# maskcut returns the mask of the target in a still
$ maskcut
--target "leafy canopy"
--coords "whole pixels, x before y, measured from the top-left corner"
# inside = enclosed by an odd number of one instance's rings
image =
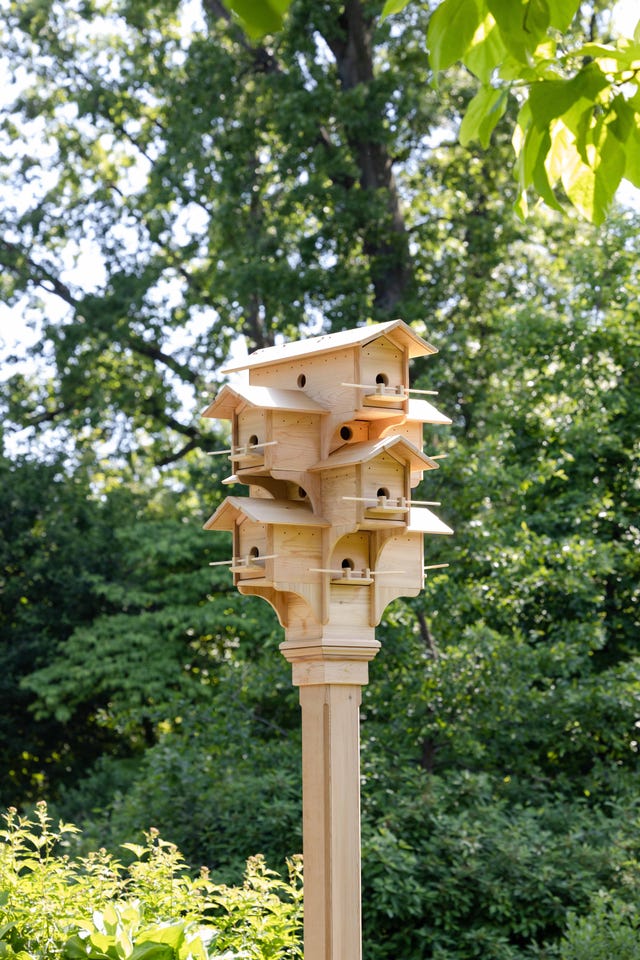
[[[514,94],[520,105],[513,135],[518,192],[515,209],[523,218],[528,214],[530,198],[536,195],[556,210],[567,200],[589,221],[602,224],[623,177],[640,189],[640,93],[637,86],[640,67],[640,20],[633,38],[621,37],[608,43],[570,42],[570,31],[578,25],[580,0],[441,0],[430,18],[426,44],[436,84],[438,75],[460,61],[480,84],[469,105],[458,133],[463,146],[477,140],[485,149],[497,124],[506,111],[509,95]],[[228,0],[227,5],[235,12],[252,37],[280,28],[288,3],[284,0],[268,5],[256,0]],[[382,17],[400,12],[409,0],[386,0]]]

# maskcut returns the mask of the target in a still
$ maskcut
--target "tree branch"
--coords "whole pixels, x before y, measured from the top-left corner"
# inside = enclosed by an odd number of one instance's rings
[[[423,641],[433,660],[436,661],[439,659],[439,653],[422,608],[418,607],[416,612],[421,636]]]

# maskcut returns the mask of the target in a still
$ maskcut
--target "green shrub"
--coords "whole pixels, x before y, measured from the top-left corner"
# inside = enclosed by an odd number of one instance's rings
[[[243,885],[236,888],[213,883],[206,869],[195,877],[189,875],[179,850],[152,830],[145,834],[146,844],[124,844],[128,866],[103,849],[78,858],[65,852],[77,827],[60,821],[55,829],[44,802],[37,804],[33,820],[19,815],[13,808],[5,815],[6,829],[0,832],[0,957],[21,960],[182,960],[293,960],[302,956],[300,941],[302,900],[300,860],[292,860],[287,882],[268,869],[262,856],[249,859]]]
[[[560,945],[559,960],[640,960],[640,913],[628,905],[617,901],[600,898],[591,912],[585,916],[570,915],[565,936]]]

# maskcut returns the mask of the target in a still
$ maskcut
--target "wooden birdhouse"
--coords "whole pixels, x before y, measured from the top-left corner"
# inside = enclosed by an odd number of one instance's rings
[[[425,455],[404,437],[396,435],[377,440],[343,445],[311,468],[311,473],[322,474],[322,509],[336,531],[347,529],[384,529],[394,525],[407,526],[411,505],[410,495],[412,474],[439,467],[437,463]]]
[[[249,385],[233,386],[227,384],[204,412],[204,417],[231,421],[231,448],[227,453],[234,469],[234,480],[265,487],[274,496],[296,499],[296,490],[304,479],[304,472],[319,459],[320,453],[321,427],[319,421],[329,413],[324,407],[301,391]],[[273,480],[285,482],[274,485]]]
[[[368,663],[380,648],[374,632],[387,605],[397,597],[418,595],[424,584],[423,536],[453,533],[425,502],[411,500],[411,490],[425,474],[439,466],[431,450],[423,451],[423,426],[451,423],[431,402],[410,395],[409,360],[437,352],[400,319],[260,350],[225,372],[247,371],[249,384],[225,386],[203,415],[231,423],[231,474],[225,482],[246,485],[249,496],[228,496],[204,528],[232,533],[231,571],[239,592],[263,597],[275,610],[286,634],[280,650],[292,665],[293,682],[299,686],[302,711],[305,886],[305,960],[360,960],[360,893],[358,715],[361,686],[368,680]]]
[[[289,625],[285,599],[296,597],[297,615],[309,604],[307,617],[323,625],[330,623],[337,595],[341,606],[349,598],[335,588],[350,587],[351,601],[363,627],[374,627],[390,598],[418,593],[423,583],[422,534],[451,534],[451,530],[432,513],[411,500],[411,490],[427,471],[439,465],[422,451],[422,424],[451,422],[428,401],[409,397],[409,359],[436,351],[400,320],[257,351],[232,370],[248,370],[250,383],[224,387],[203,415],[231,421],[231,447],[228,452],[234,472],[227,480],[249,486],[249,498],[230,497],[206,524],[206,529],[233,531],[233,578],[241,592],[258,592],[274,606],[283,625]],[[403,543],[408,563],[395,559]]]

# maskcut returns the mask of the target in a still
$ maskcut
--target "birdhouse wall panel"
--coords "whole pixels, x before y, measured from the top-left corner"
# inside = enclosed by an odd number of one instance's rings
[[[237,445],[243,446],[252,442],[252,438],[256,438],[257,442],[263,443],[267,440],[266,433],[266,411],[252,407],[246,407],[242,412],[238,414],[237,423]]]
[[[334,351],[316,356],[302,357],[250,371],[250,382],[259,385],[275,387],[282,389],[298,389],[314,400],[333,411],[352,408],[353,389],[343,387],[342,382],[354,382],[354,348]]]
[[[380,433],[381,438],[394,435],[404,436],[408,440],[422,452],[424,443],[423,434],[423,423],[415,421],[404,421],[406,422],[393,424],[382,429]]]
[[[312,569],[322,566],[322,529],[299,526],[274,526],[273,541],[273,551],[276,556],[273,566],[275,584],[285,583],[289,584],[300,583],[322,583],[322,575]],[[288,586],[280,589],[292,589]]]
[[[298,581],[277,581],[274,586],[277,591],[282,595],[286,594],[290,598],[295,596],[304,602],[305,607],[311,615],[312,619],[318,622],[323,622],[323,594],[324,586],[321,582],[313,583],[302,583]]]
[[[259,446],[267,441],[267,433],[268,411],[248,406],[239,413],[234,421],[234,443],[235,453],[232,457],[232,463],[236,471],[258,470],[265,466],[265,449]]]
[[[408,386],[404,380],[404,351],[400,346],[393,343],[386,337],[380,337],[362,347],[360,365],[364,383],[376,383],[379,376],[385,378],[381,381],[390,387],[399,385]]]
[[[339,527],[346,525],[353,528],[357,515],[358,504],[354,501],[343,499],[347,497],[356,497],[361,496],[360,474],[356,467],[352,466],[341,470],[331,470],[322,476],[322,513],[331,523],[332,527]]]
[[[264,524],[247,519],[237,526],[235,538],[236,548],[234,552],[236,558],[243,559],[254,557],[258,560],[272,553],[269,543],[269,528]],[[264,572],[249,569],[246,573],[241,571],[235,574],[241,580],[264,576]]]
[[[400,596],[417,596],[423,588],[424,572],[423,534],[408,533],[401,536],[395,536],[378,541],[378,549],[375,561],[376,577],[375,591],[372,596],[372,621],[374,625],[379,623],[387,605]]]
[[[362,420],[346,420],[336,425],[332,436],[329,443],[329,448],[327,453],[331,453],[348,443],[355,443],[367,441],[369,438],[369,422]]]
[[[407,470],[405,466],[393,458],[387,455],[382,455],[362,465],[363,485],[363,496],[368,498],[380,495],[385,491],[384,495],[393,498],[405,496],[406,485],[405,478]]]
[[[377,555],[374,562],[380,585],[402,589],[406,586],[422,586],[423,576],[423,540],[421,536],[412,533],[402,534],[379,540]]]
[[[258,499],[267,499],[282,498],[286,492],[286,486],[283,481],[273,481],[271,477],[265,477],[266,483],[263,485],[249,485],[249,496]]]
[[[368,533],[353,533],[342,537],[335,545],[329,563],[329,568],[339,571],[349,565],[353,571],[361,571],[371,567],[370,550],[370,539]]]
[[[320,458],[320,429],[319,418],[313,415],[282,413],[275,411],[272,414],[272,429],[273,439],[277,442],[277,446],[273,447],[271,455],[274,468],[280,471],[292,471],[300,473],[317,462]]]
[[[371,625],[371,605],[370,594],[371,586],[330,584],[329,621],[339,623],[347,635],[352,631],[354,636],[358,636],[358,631]]]

